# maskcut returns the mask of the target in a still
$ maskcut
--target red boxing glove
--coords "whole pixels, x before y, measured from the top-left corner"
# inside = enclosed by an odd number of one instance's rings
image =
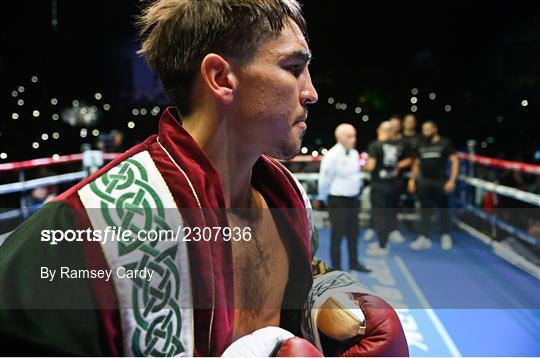
[[[304,339],[297,337],[293,337],[283,342],[277,352],[276,356],[279,357],[323,357],[322,353],[314,346],[308,341]]]
[[[404,332],[397,314],[390,305],[356,280],[348,273],[340,271],[332,271],[315,277],[306,301],[301,321],[302,335],[309,340],[314,342],[315,346],[328,356],[409,356],[408,347]]]
[[[329,346],[336,347],[330,355],[344,356],[409,356],[408,347],[404,332],[397,314],[391,306],[379,297],[367,294],[353,293],[354,297],[365,316],[366,329],[364,334],[351,339],[346,342],[340,342],[332,340],[332,343],[324,342]]]

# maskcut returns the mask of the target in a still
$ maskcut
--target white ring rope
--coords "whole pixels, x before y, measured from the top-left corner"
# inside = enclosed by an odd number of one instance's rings
[[[540,207],[540,195],[528,192],[518,189],[494,183],[480,179],[460,174],[459,179],[463,182],[472,186],[492,192],[514,199],[529,203]],[[314,181],[318,180],[319,174],[317,173],[293,173],[298,180]],[[361,173],[363,178],[369,178],[369,173]]]
[[[479,188],[505,196],[514,199],[529,203],[536,206],[540,206],[540,195],[528,192],[518,189],[490,182],[484,180],[463,175],[460,175],[459,178],[462,181],[472,186]]]
[[[51,176],[29,180],[21,182],[18,182],[0,185],[0,194],[9,194],[9,193],[25,191],[40,187],[74,181],[81,180],[87,177],[88,175],[86,171],[81,171],[64,174]]]

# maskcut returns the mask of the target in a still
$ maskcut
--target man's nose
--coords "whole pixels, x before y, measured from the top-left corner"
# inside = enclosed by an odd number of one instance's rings
[[[311,78],[309,72],[307,74],[307,79],[305,88],[302,90],[301,94],[301,98],[300,98],[302,105],[315,104],[318,100],[318,94],[311,80]]]

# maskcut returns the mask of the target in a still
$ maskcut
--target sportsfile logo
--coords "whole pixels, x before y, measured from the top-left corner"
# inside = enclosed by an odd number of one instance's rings
[[[80,242],[87,241],[98,242],[105,244],[108,242],[119,242],[148,241],[152,242],[159,241],[170,241],[174,242],[181,241],[187,242],[196,241],[250,241],[252,237],[251,227],[178,227],[177,230],[167,229],[154,229],[148,230],[140,229],[136,231],[115,226],[108,226],[104,230],[94,229],[75,229],[61,230],[47,229],[41,231],[41,241],[52,245],[56,245],[62,241],[69,242]]]

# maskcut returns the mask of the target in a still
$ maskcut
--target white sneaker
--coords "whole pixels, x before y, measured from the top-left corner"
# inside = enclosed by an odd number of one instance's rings
[[[388,256],[389,252],[389,250],[388,246],[385,248],[381,248],[378,242],[374,242],[369,245],[367,249],[366,254],[369,256],[376,256],[381,257]]]
[[[431,248],[432,244],[430,239],[422,235],[410,244],[410,248],[414,250],[418,250],[427,249]]]
[[[368,229],[367,229],[363,236],[365,241],[370,241],[374,238],[376,234],[374,230],[370,228]]]
[[[401,234],[399,230],[395,230],[389,233],[389,240],[394,243],[401,244],[405,242],[405,237]]]
[[[443,234],[441,238],[441,246],[443,250],[450,250],[452,247],[452,237],[448,234]]]

